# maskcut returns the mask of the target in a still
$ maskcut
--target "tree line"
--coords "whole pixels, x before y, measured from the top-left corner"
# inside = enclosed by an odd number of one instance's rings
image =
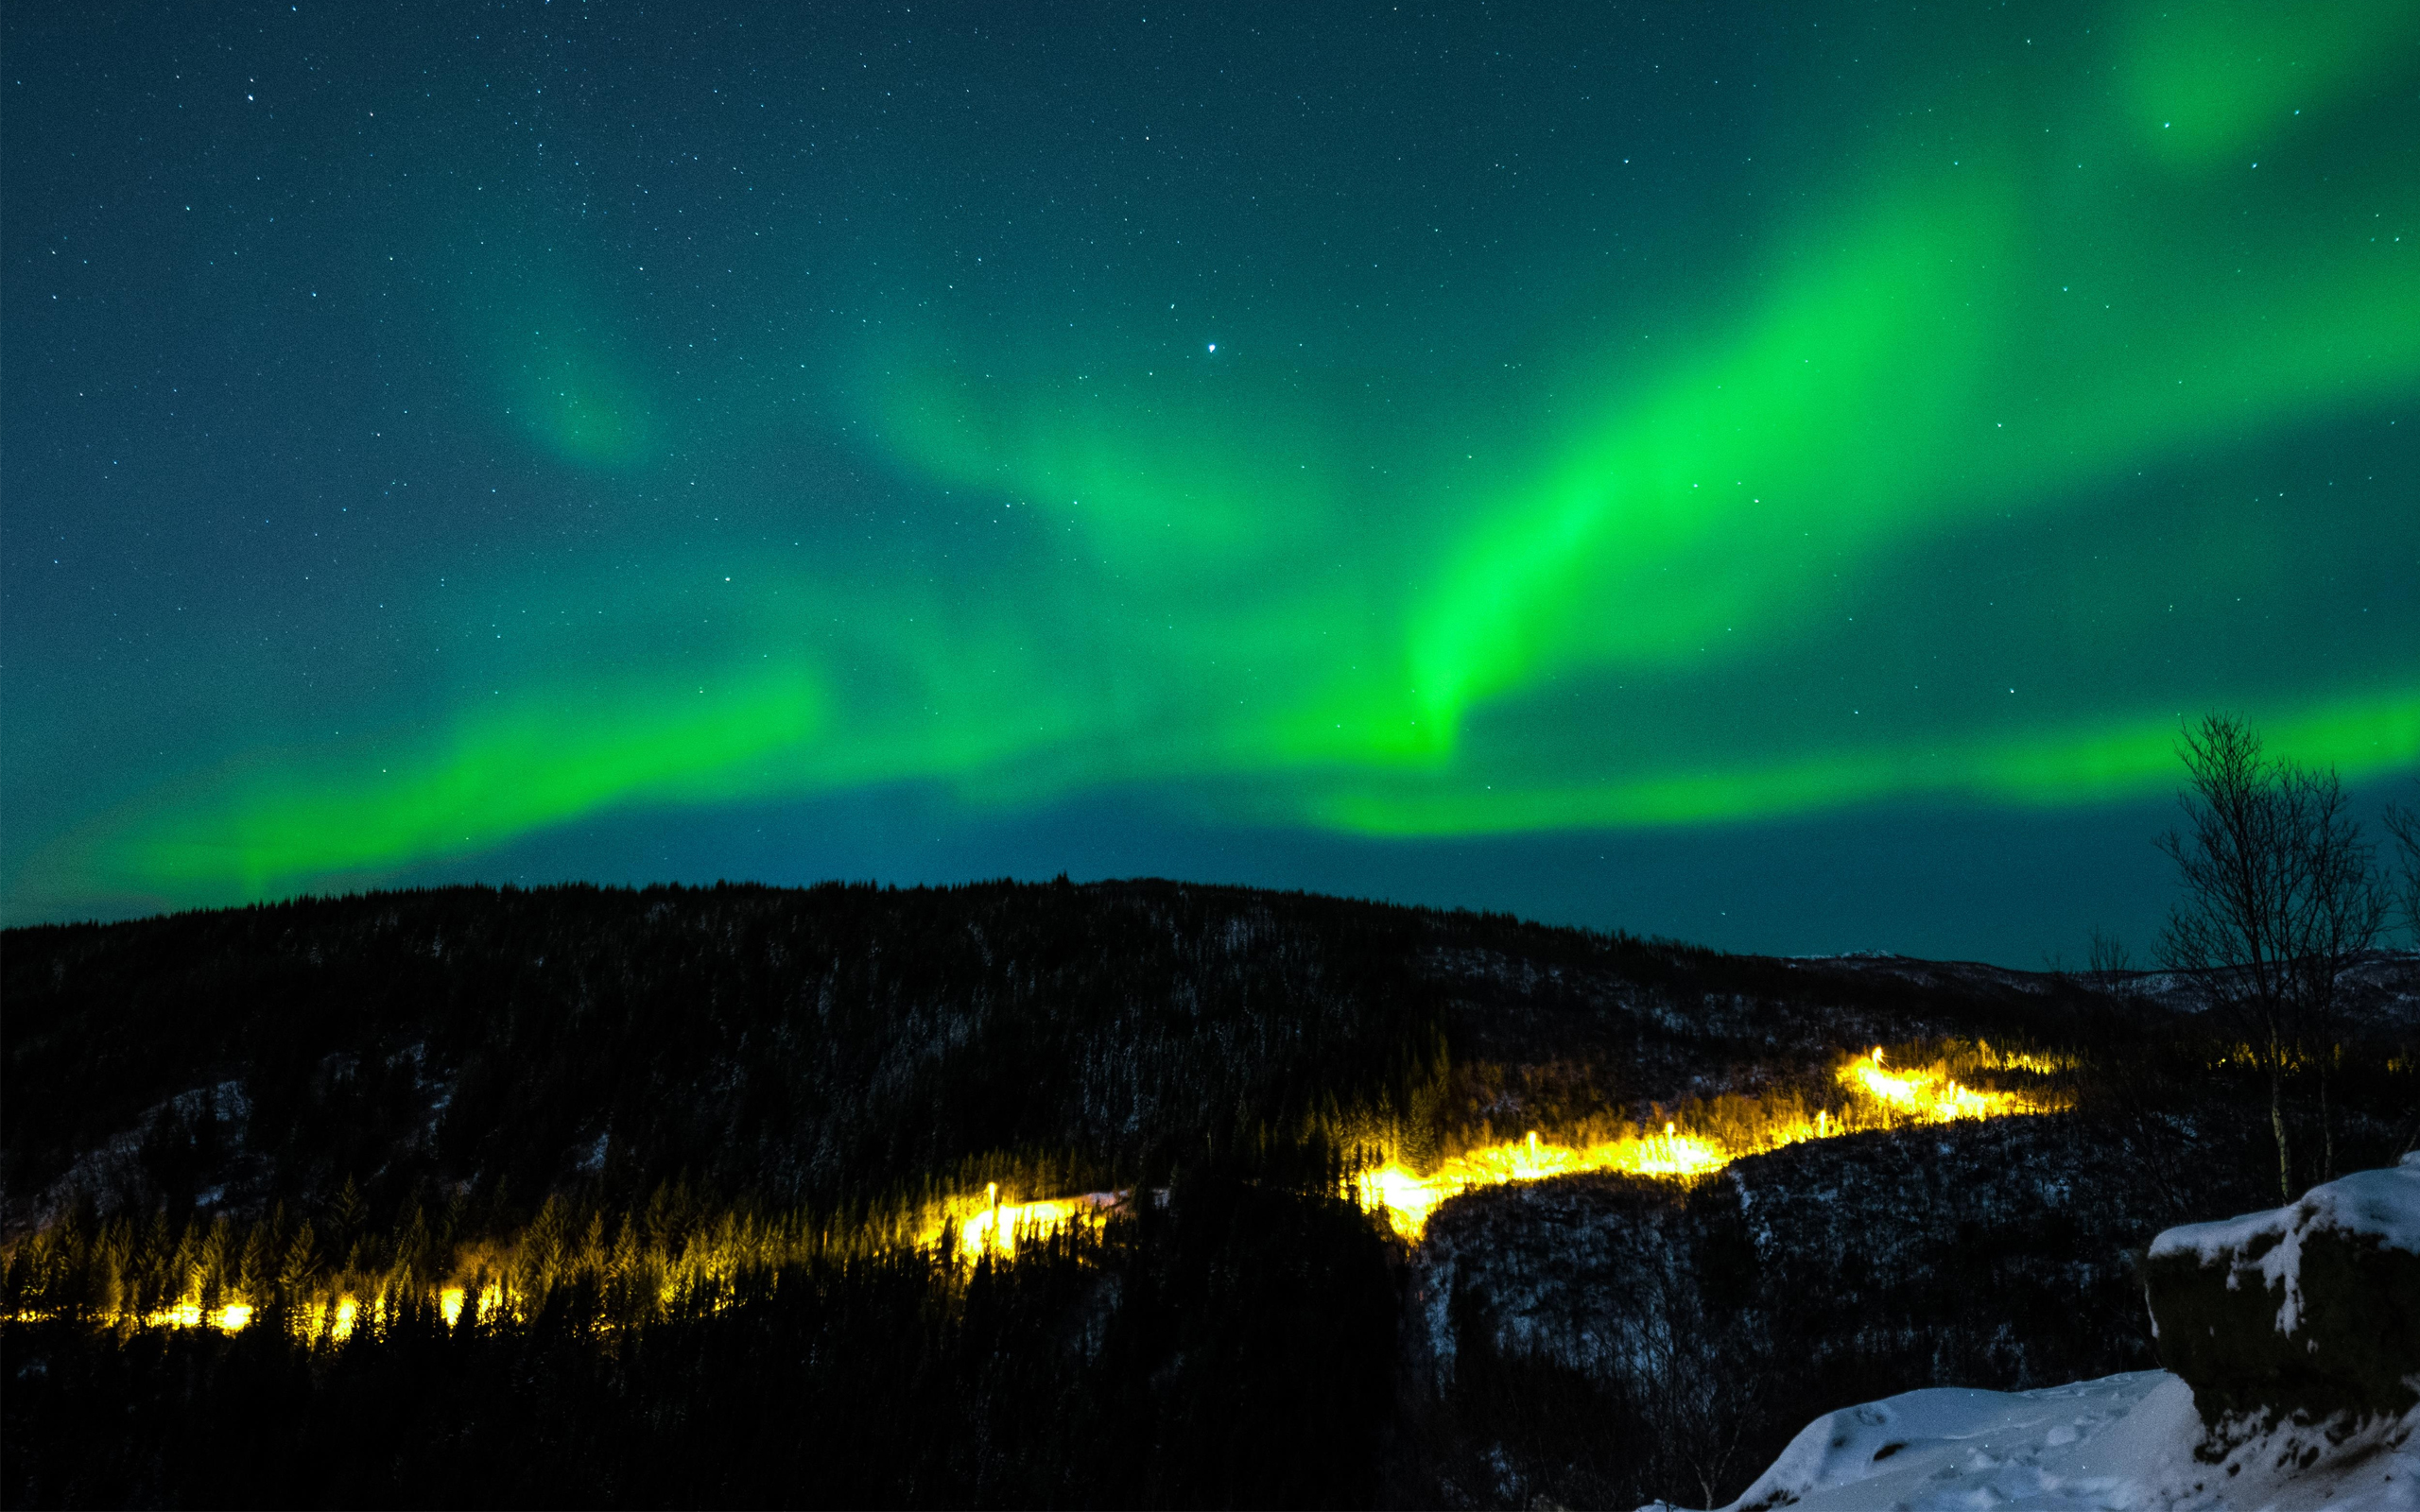
[[[1344,1204],[1197,1169],[1161,1204],[1023,1245],[1013,1263],[931,1247],[775,1243],[666,1301],[628,1281],[618,1238],[590,1246],[569,1222],[559,1252],[525,1236],[515,1306],[445,1315],[400,1289],[339,1338],[280,1328],[100,1330],[61,1315],[0,1322],[9,1370],[0,1487],[9,1504],[218,1505],[1027,1505],[1365,1504],[1379,1498],[1392,1430],[1400,1255],[1368,1216]],[[717,1223],[703,1242],[724,1257],[747,1245]]]

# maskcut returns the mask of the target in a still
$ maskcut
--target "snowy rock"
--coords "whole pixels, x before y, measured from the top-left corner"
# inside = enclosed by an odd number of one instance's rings
[[[1726,1512],[1864,1512],[2004,1508],[2065,1512],[2201,1512],[2223,1508],[2287,1508],[2339,1512],[2420,1508],[2420,1156],[2324,1185],[2284,1209],[2165,1230],[2152,1245],[2144,1266],[2161,1357],[2174,1371],[2137,1371],[2023,1394],[1951,1388],[1918,1390],[1823,1415],[1808,1424]]]
[[[2204,1458],[2204,1433],[2190,1387],[2167,1371],[2143,1371],[2023,1394],[1945,1388],[1915,1391],[1824,1415],[1810,1423],[1727,1512],[1764,1512],[1788,1505],[1799,1512],[1958,1512],[1984,1508],[2039,1509],[2043,1512],[2199,1512],[2203,1509],[2275,1507],[2342,1512],[2420,1507],[2420,1458],[2411,1441],[2420,1412],[2356,1423],[2343,1417],[2317,1425],[2279,1424],[2246,1439],[2221,1457]]]
[[[2230,1413],[2401,1414],[2420,1402],[2420,1153],[2393,1168],[2360,1172],[2320,1186],[2288,1207],[2165,1230],[2152,1244],[2144,1268],[2160,1361],[2192,1385],[2202,1415],[2214,1426]]]

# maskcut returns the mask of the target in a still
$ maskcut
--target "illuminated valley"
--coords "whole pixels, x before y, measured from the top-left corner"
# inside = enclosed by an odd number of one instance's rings
[[[1384,1211],[1398,1235],[1417,1244],[1436,1208],[1453,1195],[1481,1188],[1594,1172],[1685,1180],[1717,1173],[1738,1159],[1806,1141],[1908,1125],[2026,1115],[2056,1110],[2060,1104],[2043,1094],[1978,1089],[1960,1080],[1947,1057],[1926,1065],[1890,1068],[1882,1046],[1838,1067],[1835,1078],[1842,1096],[1838,1105],[1809,1107],[1802,1099],[1771,1106],[1726,1098],[1711,1106],[1701,1126],[1668,1119],[1659,1133],[1644,1127],[1583,1143],[1561,1143],[1530,1132],[1520,1140],[1491,1143],[1451,1155],[1424,1174],[1393,1160],[1358,1177],[1356,1191],[1364,1207]],[[1983,1044],[1966,1058],[1977,1068],[2045,1072],[2051,1064],[2040,1057],[2001,1057]]]
[[[989,1253],[1012,1260],[1020,1245],[1098,1220],[1123,1203],[1131,1194],[1097,1192],[1071,1198],[1050,1198],[1003,1202],[996,1181],[978,1196],[952,1199],[918,1231],[919,1245],[939,1248],[948,1245],[955,1256],[972,1263]]]
[[[1059,1196],[1013,1196],[997,1182],[839,1238],[804,1224],[725,1213],[667,1243],[662,1226],[627,1215],[612,1239],[600,1215],[581,1240],[560,1233],[555,1203],[513,1244],[466,1247],[443,1279],[431,1280],[406,1240],[390,1266],[353,1263],[317,1269],[308,1225],[285,1239],[275,1264],[233,1259],[224,1219],[214,1230],[154,1254],[146,1267],[136,1240],[104,1261],[109,1295],[19,1308],[22,1317],[77,1312],[110,1326],[242,1331],[270,1313],[269,1293],[284,1300],[273,1313],[296,1337],[344,1343],[367,1318],[384,1325],[430,1308],[446,1326],[527,1315],[529,1297],[581,1279],[621,1295],[626,1316],[727,1307],[738,1277],[821,1254],[912,1246],[953,1265],[1013,1263],[1035,1246],[1090,1232],[1133,1199],[1131,1190]],[[1437,1209],[1454,1196],[1492,1187],[1598,1172],[1685,1182],[1720,1172],[1737,1160],[1808,1141],[1899,1127],[2048,1113],[2065,1105],[2036,1084],[2021,1091],[1974,1086],[1972,1076],[2014,1074],[2033,1085],[2061,1067],[2055,1059],[1953,1044],[1927,1062],[1898,1063],[1882,1046],[1844,1059],[1831,1072],[1829,1096],[1720,1097],[1694,1105],[1655,1125],[1586,1125],[1569,1139],[1530,1131],[1519,1139],[1471,1143],[1419,1168],[1394,1157],[1362,1168],[1348,1182],[1348,1194],[1362,1209],[1382,1213],[1399,1240],[1417,1246]],[[76,1240],[47,1229],[12,1248],[13,1295],[41,1296],[41,1277]]]

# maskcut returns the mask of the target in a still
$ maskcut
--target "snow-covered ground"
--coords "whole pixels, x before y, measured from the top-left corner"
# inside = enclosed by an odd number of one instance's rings
[[[2204,1432],[2187,1383],[2165,1371],[2143,1371],[2026,1393],[1945,1388],[1920,1390],[1825,1415],[1809,1424],[1730,1509],[1740,1512],[1789,1506],[1795,1512],[2190,1512],[2217,1508],[2344,1512],[2420,1508],[2420,1408],[2397,1419],[2374,1421],[2330,1444],[2326,1426],[2278,1428],[2249,1437],[2217,1464],[2196,1458]]]

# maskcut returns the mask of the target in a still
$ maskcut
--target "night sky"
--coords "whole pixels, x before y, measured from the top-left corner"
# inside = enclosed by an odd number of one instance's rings
[[[2035,965],[2105,923],[2145,952],[2162,909],[2179,719],[2228,709],[2377,799],[2420,772],[2420,17],[2411,0],[2042,5],[644,7],[10,6],[0,69],[1,888],[9,923],[411,883],[1169,875],[1495,908],[1773,953],[1884,949]]]

